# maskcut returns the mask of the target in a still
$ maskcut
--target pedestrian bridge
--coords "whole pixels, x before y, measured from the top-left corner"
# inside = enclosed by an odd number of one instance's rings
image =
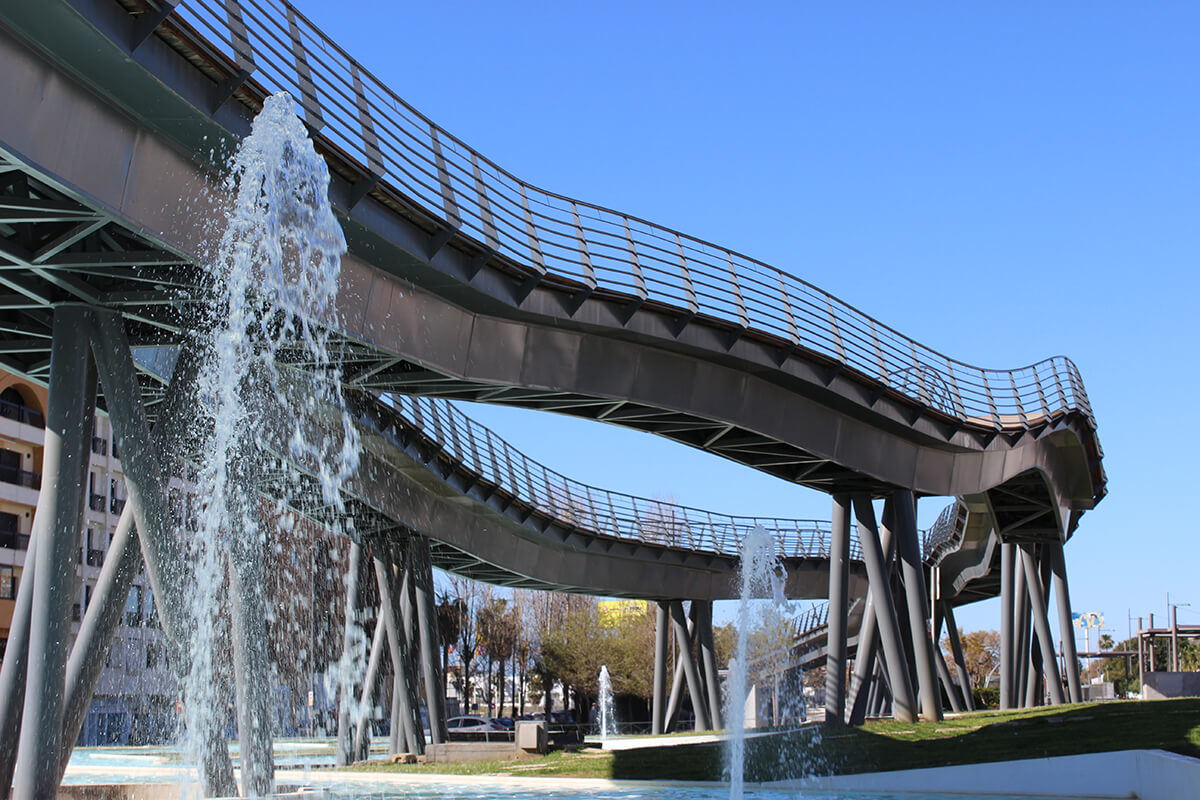
[[[783,536],[798,594],[829,592],[827,715],[844,717],[847,610],[852,596],[865,596],[856,665],[901,718],[926,717],[940,715],[928,628],[926,571],[952,601],[1002,593],[1002,704],[1037,695],[1039,674],[1055,703],[1064,699],[1047,620],[1046,587],[1055,584],[1068,666],[1074,667],[1062,546],[1107,490],[1097,427],[1080,374],[1065,356],[1010,370],[982,370],[937,352],[787,272],[693,236],[527,184],[420,114],[283,0],[45,0],[0,7],[0,364],[36,380],[51,382],[51,335],[67,349],[69,320],[84,324],[107,384],[133,387],[153,419],[165,390],[147,369],[118,382],[130,348],[178,346],[206,283],[214,229],[224,210],[218,180],[227,157],[269,94],[288,91],[334,177],[329,191],[348,239],[337,316],[324,321],[340,340],[349,391],[374,449],[354,486],[354,507],[375,525],[405,519],[415,531],[440,523],[439,556],[454,568],[510,583],[531,580],[628,596],[667,596],[676,637],[691,651],[680,598],[727,597],[734,520],[707,528],[682,509],[690,524],[666,544],[620,526],[652,509],[613,495],[608,515],[594,498],[533,487],[523,496],[510,473],[436,437],[415,417],[420,406],[400,394],[470,399],[567,413],[662,435],[833,496],[828,550],[803,548],[803,534]],[[18,601],[29,638],[28,706],[39,713],[21,732],[22,760],[36,765],[55,764],[61,714],[67,605],[53,561],[36,572],[37,605],[24,587]],[[929,495],[961,498],[959,545],[924,564],[916,527],[915,500]],[[13,636],[2,676],[0,780],[11,770],[18,647]],[[681,564],[669,588],[641,589],[616,564],[668,565]],[[694,705],[717,711],[715,666],[685,670]],[[133,391],[104,398],[113,418],[144,423]],[[156,592],[170,565],[148,534],[141,544]],[[55,543],[44,552],[69,554],[79,537],[44,522]],[[31,767],[23,796],[42,796],[53,788]],[[123,447],[128,481],[149,446]],[[857,519],[862,562],[850,557],[850,515]],[[692,608],[700,638],[710,626],[701,602]],[[392,573],[376,554],[381,598]],[[427,688],[439,667],[423,645]],[[1024,291],[998,286],[995,308]],[[148,454],[142,488],[154,494],[152,459]],[[879,526],[871,501],[882,497],[887,525]],[[1078,694],[1078,675],[1069,668],[1071,697]],[[665,661],[665,638],[659,637],[655,661]],[[416,719],[406,735],[423,745]],[[76,736],[65,722],[66,752]],[[886,556],[894,532],[895,568]],[[214,788],[226,766],[213,764]]]

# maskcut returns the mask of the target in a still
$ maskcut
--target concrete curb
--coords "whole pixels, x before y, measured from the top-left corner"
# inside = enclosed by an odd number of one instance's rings
[[[1077,798],[1136,798],[1140,800],[1177,800],[1194,796],[1200,786],[1200,760],[1158,750],[1131,750],[1060,757],[1019,760],[924,769],[811,778],[761,784],[773,788],[836,791],[887,791],[891,793],[932,792],[989,795]]]

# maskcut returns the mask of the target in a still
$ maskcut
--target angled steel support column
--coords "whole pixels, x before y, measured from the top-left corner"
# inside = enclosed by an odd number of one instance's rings
[[[874,676],[878,660],[881,656],[879,644],[878,622],[872,590],[868,588],[863,618],[860,627],[850,698],[849,724],[855,726],[862,725],[865,721],[870,705],[871,698],[862,689]],[[889,574],[891,573],[893,564],[893,535],[890,527],[885,527],[880,530],[881,547]]]
[[[1014,620],[1015,570],[1015,543],[1004,541],[1001,545],[1001,610],[1000,655],[1000,687],[999,698],[1001,710],[1013,709],[1015,696],[1016,640]]]
[[[1049,626],[1045,597],[1039,573],[1033,557],[1031,545],[1021,547],[1021,557],[1025,571],[1030,603],[1033,613],[1033,622],[1036,630],[1042,658],[1042,668],[1053,705],[1062,705],[1065,701]]]
[[[666,697],[667,643],[668,611],[664,601],[657,601],[656,606],[656,618],[652,707],[652,735],[660,735],[665,732],[666,711],[665,704]]]
[[[377,616],[366,673],[359,702],[359,716],[362,721],[356,729],[353,761],[364,761],[368,758],[370,743],[370,729],[371,711],[374,705],[376,687],[380,681],[380,673],[382,659],[386,645],[386,633],[383,614],[380,612]]]
[[[675,730],[677,721],[681,697],[685,680],[684,673],[684,663],[682,658],[677,657],[675,665],[670,694],[664,717],[664,732],[671,732]]]
[[[898,491],[893,496],[893,508],[899,559],[903,574],[913,652],[921,698],[922,718],[935,721],[943,718],[928,625],[929,614],[926,605],[926,590],[916,517],[915,500],[912,491]]]
[[[684,673],[696,718],[696,730],[711,730],[704,690],[699,677],[699,673],[692,652],[692,643],[681,600],[671,602],[671,616],[678,646],[679,656],[683,663]]]
[[[361,561],[361,547],[356,541],[350,545],[346,581],[345,618],[343,634],[343,663],[354,663],[354,650],[357,646],[354,630],[358,623],[358,584]],[[353,738],[351,710],[356,695],[353,676],[343,673],[339,694],[338,732],[335,762],[337,766],[346,766],[353,762]]]
[[[112,638],[121,620],[127,598],[143,560],[141,543],[134,521],[135,504],[127,501],[113,536],[89,606],[82,621],[68,661],[62,744],[60,762],[60,777],[65,770],[105,663]],[[156,423],[150,437],[160,462],[168,470],[161,478],[167,481],[175,466],[171,452],[177,449],[184,430],[192,422],[196,391],[197,361],[189,345],[180,353],[166,395],[158,410]],[[218,770],[226,774],[226,779],[208,779],[208,783],[224,790],[234,788],[231,764]],[[164,619],[166,612],[159,610],[160,622],[168,639],[179,634],[174,620]],[[171,661],[172,670],[179,680],[186,672],[186,666]],[[171,532],[152,534],[152,538],[174,537]],[[156,595],[156,601],[160,610],[165,600]]]
[[[43,482],[34,519],[37,554],[28,639],[28,667],[17,764],[13,787],[16,800],[39,800],[56,796],[70,619],[79,536],[84,510],[84,492],[97,388],[96,372],[89,355],[87,307],[63,304],[54,309],[50,378],[43,458]]]
[[[441,647],[432,570],[430,543],[427,537],[412,535],[409,541],[409,560],[413,581],[419,639],[419,654],[421,659],[431,739],[434,744],[441,744],[447,740],[445,698],[442,690],[443,682],[439,655]]]
[[[835,494],[832,498],[831,544],[829,558],[827,643],[826,648],[825,701],[825,722],[828,727],[843,724],[845,713],[846,667],[847,651],[848,579],[850,524],[850,497],[845,494]]]
[[[1017,636],[1015,653],[1013,700],[1013,707],[1025,707],[1025,690],[1030,664],[1030,642],[1031,634],[1029,597],[1022,560],[1020,544],[1014,552],[1014,628]]]
[[[870,497],[866,494],[855,494],[852,499],[857,520],[860,542],[876,609],[876,614],[882,648],[886,662],[893,699],[893,710],[897,719],[910,722],[916,719],[916,705],[905,659],[891,591],[890,578],[881,546],[880,538]]]
[[[935,648],[933,653],[939,679],[944,688],[952,709],[956,713],[960,713],[965,710],[959,694],[959,689],[952,677],[940,648]]]
[[[958,629],[953,612],[952,607],[948,601],[943,600],[941,604],[947,627],[960,684],[967,710],[972,711],[976,710],[971,685],[971,680],[966,668],[966,664]]]
[[[713,729],[722,729],[721,698],[717,663],[712,625],[712,600],[708,601],[693,601],[693,609],[699,609],[697,616],[697,632],[705,680],[710,718]]]
[[[36,569],[37,540],[35,531],[29,541],[24,567],[19,586],[3,661],[0,665],[0,800],[7,800],[10,793],[17,754],[24,703],[28,660],[29,627],[31,618]]]
[[[191,409],[195,396],[199,357],[194,345],[183,346],[177,362],[163,415],[152,436],[147,425],[138,382],[121,316],[109,310],[91,309],[86,322],[116,442],[119,446],[128,493],[127,506],[132,507],[140,547],[168,646],[170,664],[181,686],[191,664],[190,644],[192,624],[185,578],[186,565],[181,545],[170,522],[166,483],[170,474],[164,453],[176,446],[192,420]],[[209,796],[227,796],[237,790],[227,746],[220,731],[209,730],[201,747],[203,792]]]
[[[239,529],[239,521],[231,521],[232,532],[228,568],[230,607],[230,635],[232,647],[237,701],[238,732],[242,790],[245,796],[263,797],[274,793],[274,771],[269,651],[267,623],[267,605],[265,597],[266,575],[262,543],[245,541],[249,536]],[[231,516],[233,520],[241,520],[243,515],[256,513],[254,509],[237,509]],[[256,493],[248,490],[249,498],[256,498]]]
[[[411,678],[409,674],[410,660],[408,649],[409,644],[401,612],[400,588],[394,576],[392,566],[386,555],[390,548],[378,540],[373,548],[375,572],[380,598],[380,612],[384,618],[390,653],[392,659],[395,679],[393,704],[399,704],[400,728],[404,735],[408,751],[419,755],[424,753],[424,738],[419,725],[414,726],[416,711],[412,706]]]
[[[60,746],[59,770],[61,779],[93,696],[95,687],[106,661],[112,638],[123,616],[129,591],[142,563],[142,557],[134,524],[133,505],[127,502],[121,514],[106,556],[89,605],[85,613],[68,661],[64,701],[63,737]]]
[[[1053,589],[1056,600],[1069,696],[1071,704],[1083,702],[1077,653],[1075,645],[1074,632],[1063,545],[1061,541],[1056,541],[1049,545],[1052,570]],[[1139,672],[1141,664],[1141,649],[1139,645]]]
[[[411,563],[408,559],[407,542],[392,545],[393,567],[391,571],[393,592],[393,597],[399,599],[398,618],[405,641],[405,651],[408,659],[403,676],[394,672],[394,677],[403,677],[403,687],[408,699],[407,707],[409,716],[401,722],[410,736],[409,752],[424,754],[425,742],[420,715],[420,702],[419,681],[420,669],[418,661],[419,638],[415,608],[415,597]],[[394,703],[394,708],[403,713],[405,706]]]

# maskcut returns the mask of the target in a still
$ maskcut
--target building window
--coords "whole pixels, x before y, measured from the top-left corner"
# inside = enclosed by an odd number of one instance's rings
[[[21,469],[21,453],[5,449],[0,449],[0,481],[40,490],[41,475]]]
[[[15,514],[0,512],[0,546],[12,549],[23,550],[28,548],[29,537],[19,533],[18,528],[19,517]]]
[[[12,566],[0,566],[0,599],[9,600],[14,600],[16,596],[18,582]]]

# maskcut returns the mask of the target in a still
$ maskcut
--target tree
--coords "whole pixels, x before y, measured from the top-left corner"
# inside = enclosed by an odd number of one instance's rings
[[[477,624],[479,641],[489,662],[488,701],[490,707],[492,695],[490,676],[493,668],[497,668],[499,673],[498,685],[499,697],[496,709],[498,715],[502,714],[505,692],[505,675],[506,665],[516,648],[518,636],[518,623],[515,615],[504,598],[490,598],[480,609]]]
[[[437,607],[438,629],[441,641],[442,675],[443,685],[442,689],[444,698],[448,693],[449,667],[449,651],[454,648],[460,633],[460,620],[466,612],[465,603],[462,599],[452,595],[448,592],[444,592],[439,598]]]
[[[988,680],[996,670],[1000,662],[1000,638],[998,633],[994,630],[963,633],[960,628],[959,634],[971,687],[981,688],[987,685]],[[953,657],[949,637],[942,639],[942,648],[948,665],[953,675],[957,676],[957,666]]]

